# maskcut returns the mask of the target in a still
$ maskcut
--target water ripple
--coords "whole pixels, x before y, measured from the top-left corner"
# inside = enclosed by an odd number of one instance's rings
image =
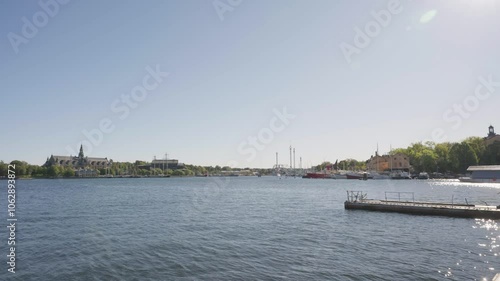
[[[496,221],[418,216],[343,210],[345,191],[349,189],[363,189],[373,198],[383,198],[385,191],[412,191],[419,200],[485,202],[495,205],[498,201],[498,188],[488,185],[463,184],[453,181],[414,181],[402,182],[380,181],[320,181],[264,177],[260,178],[237,178],[214,181],[204,178],[77,180],[59,181],[37,180],[19,182],[18,273],[14,276],[0,275],[0,280],[445,280],[489,280],[499,271],[500,241],[499,227]],[[6,201],[5,194],[0,194],[0,200]],[[8,235],[2,228],[0,235]],[[3,212],[0,218],[5,221]]]

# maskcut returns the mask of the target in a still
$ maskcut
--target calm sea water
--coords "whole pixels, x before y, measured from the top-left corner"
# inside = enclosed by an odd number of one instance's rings
[[[17,184],[17,265],[15,275],[7,272],[6,188],[1,188],[1,234],[2,265],[1,280],[491,280],[500,269],[500,231],[495,221],[343,210],[347,190],[364,190],[370,198],[383,198],[385,191],[415,191],[415,199],[450,202],[453,196],[455,202],[486,202],[500,205],[500,186],[474,185],[448,181],[396,181],[316,180],[295,178],[257,177],[233,177],[227,178],[106,179],[66,180],[19,180]],[[7,185],[7,181],[0,181],[0,185]]]

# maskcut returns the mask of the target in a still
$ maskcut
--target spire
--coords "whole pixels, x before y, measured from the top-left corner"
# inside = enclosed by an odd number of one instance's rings
[[[81,144],[79,152],[78,158],[83,159],[84,157],[83,149],[83,145]]]
[[[78,156],[78,166],[83,167],[85,163],[84,155],[83,150],[83,144],[82,146],[81,144],[80,149]]]
[[[52,154],[48,160],[48,166],[54,165],[56,162],[56,160],[55,160],[53,155]]]

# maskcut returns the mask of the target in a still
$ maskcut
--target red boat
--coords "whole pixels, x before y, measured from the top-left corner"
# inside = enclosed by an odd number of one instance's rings
[[[324,179],[335,179],[335,176],[333,174],[319,173],[308,173],[305,175],[301,177],[303,178],[307,178]]]

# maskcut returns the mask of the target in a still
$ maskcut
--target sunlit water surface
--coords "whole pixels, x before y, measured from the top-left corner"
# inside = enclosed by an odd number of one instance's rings
[[[465,184],[454,181],[324,180],[266,177],[232,177],[224,178],[108,179],[60,180],[19,180],[17,184],[17,262],[15,275],[6,271],[7,240],[3,238],[2,251],[3,268],[0,280],[491,280],[500,270],[500,231],[496,221],[343,210],[347,190],[361,190],[368,193],[369,198],[384,198],[386,191],[414,192],[415,200],[465,203],[465,198],[471,203],[500,204],[500,185],[481,185]],[[7,193],[4,187],[0,199],[4,209],[1,213],[1,237],[7,238]]]

